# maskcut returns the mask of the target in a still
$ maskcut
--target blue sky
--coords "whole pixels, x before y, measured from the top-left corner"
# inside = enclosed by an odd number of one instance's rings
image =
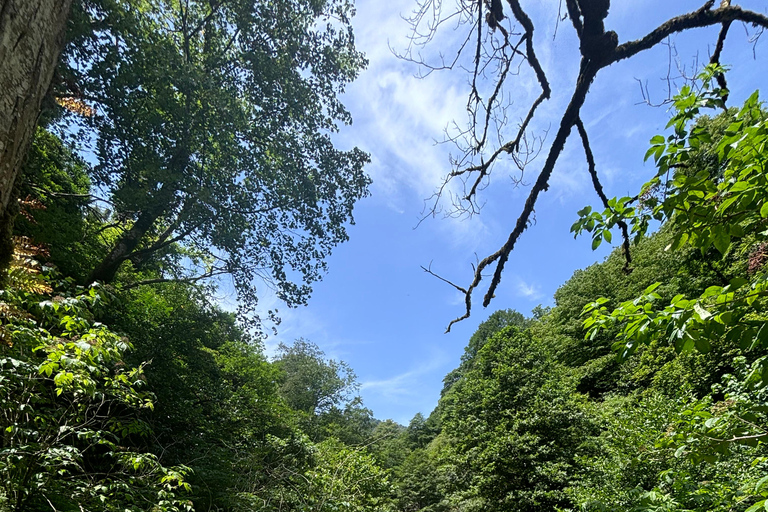
[[[449,321],[463,313],[462,297],[449,286],[422,272],[421,264],[464,286],[471,280],[471,263],[496,250],[508,236],[529,188],[513,184],[508,163],[498,166],[480,199],[486,204],[480,214],[469,219],[431,218],[417,226],[425,204],[450,168],[451,145],[435,143],[452,120],[466,121],[467,76],[460,71],[435,73],[424,79],[416,79],[417,66],[394,57],[390,49],[404,50],[410,28],[403,20],[415,7],[415,0],[358,0],[355,27],[358,47],[368,55],[370,66],[348,89],[343,100],[354,116],[354,124],[336,136],[339,147],[359,146],[370,153],[371,196],[360,202],[355,210],[356,224],[349,229],[350,241],[338,247],[328,261],[330,273],[316,286],[308,307],[288,310],[267,294],[261,300],[262,309],[279,308],[282,319],[278,335],[267,339],[267,351],[273,351],[276,344],[302,337],[319,345],[329,357],[346,360],[358,374],[363,400],[379,419],[391,418],[405,424],[418,412],[428,414],[436,404],[444,375],[458,365],[464,346],[481,321],[496,309],[513,308],[527,315],[537,305],[553,305],[552,294],[576,270],[606,257],[608,247],[592,252],[587,238],[574,240],[568,231],[580,207],[598,204],[587,175],[580,140],[572,134],[553,174],[549,191],[541,196],[536,209],[536,223],[523,234],[509,260],[499,289],[488,310],[476,305],[471,318],[454,326],[450,334],[443,334]],[[654,99],[665,98],[669,48],[660,46],[599,73],[582,113],[608,196],[633,195],[654,170],[642,160],[650,138],[663,130],[668,116],[666,109],[644,106],[637,80],[647,80]],[[561,23],[554,38],[558,1],[523,2],[535,22],[537,51],[553,88],[552,99],[539,110],[530,129],[539,134],[558,123],[572,90],[578,59],[578,45],[569,23]],[[621,42],[640,37],[670,17],[699,8],[703,1],[614,1],[605,26],[618,32]],[[755,60],[743,26],[732,26],[722,61],[734,67],[728,76],[733,106],[766,83],[766,48],[764,41],[757,43]],[[717,37],[718,27],[694,31],[674,39],[680,61],[690,69],[698,51],[699,62],[707,62]],[[515,104],[510,112],[513,122],[521,118],[538,89],[531,73],[524,72],[508,81]],[[426,52],[451,51],[460,34],[448,29],[434,40]],[[544,158],[532,162],[523,181],[533,182]],[[739,5],[766,13],[763,1],[744,1]]]

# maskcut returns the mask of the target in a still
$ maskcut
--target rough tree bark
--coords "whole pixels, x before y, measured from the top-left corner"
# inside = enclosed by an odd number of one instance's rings
[[[34,132],[43,99],[50,85],[57,62],[65,40],[66,23],[72,0],[0,0],[0,270],[5,266],[11,254],[10,232],[12,228],[15,205],[13,194],[14,184],[21,168]]]

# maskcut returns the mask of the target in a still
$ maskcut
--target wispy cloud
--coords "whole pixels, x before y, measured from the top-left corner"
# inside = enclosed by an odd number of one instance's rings
[[[265,354],[269,357],[275,357],[279,343],[290,345],[297,339],[302,338],[315,344],[324,352],[327,359],[344,360],[350,355],[350,347],[363,345],[369,343],[364,340],[348,340],[333,334],[333,329],[324,317],[308,307],[289,308],[276,297],[273,292],[260,299],[257,311],[264,320],[267,316],[267,310],[278,310],[277,315],[280,319],[280,324],[276,326],[277,336],[270,332],[264,341]]]
[[[539,286],[535,284],[525,282],[521,279],[518,279],[516,286],[516,291],[518,296],[523,297],[527,299],[534,300],[543,297]]]
[[[343,131],[339,138],[346,144],[356,145],[371,153],[372,163],[367,169],[373,179],[372,189],[374,200],[382,202],[395,212],[414,217],[414,226],[422,213],[419,207],[440,188],[451,167],[451,157],[460,151],[452,142],[441,144],[454,121],[462,125],[467,121],[467,99],[470,87],[466,75],[458,70],[434,73],[422,78],[413,76],[420,71],[417,65],[398,58],[390,50],[403,51],[408,47],[411,28],[405,20],[391,13],[398,12],[407,17],[415,7],[413,0],[395,0],[391,2],[359,2],[354,23],[357,28],[357,46],[368,54],[370,65],[355,82],[349,85],[344,101],[354,116],[354,128]],[[488,227],[479,216],[468,222],[464,219],[450,217],[436,222],[456,248],[472,253],[488,234]],[[451,59],[452,55],[437,55],[447,48],[458,48],[464,33],[451,26],[438,35],[425,50],[424,59]],[[515,78],[516,89],[514,101],[522,106],[540,94],[532,72]],[[454,180],[444,191],[444,199],[438,208],[451,209],[451,195],[461,197],[466,193],[460,180]],[[505,171],[505,162],[498,170],[500,180]],[[445,4],[445,10],[452,9],[453,5]]]
[[[423,377],[439,370],[443,370],[448,358],[443,352],[433,351],[431,355],[422,363],[405,372],[383,379],[363,381],[360,389],[367,395],[376,394],[388,400],[396,401],[420,399],[424,396],[421,384]]]

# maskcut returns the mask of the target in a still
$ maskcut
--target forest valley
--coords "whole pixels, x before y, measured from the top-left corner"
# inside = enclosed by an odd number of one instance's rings
[[[722,65],[712,62],[674,97],[668,130],[651,138],[646,156],[656,172],[634,197],[606,198],[603,205],[574,212],[573,234],[590,238],[594,249],[621,229],[632,245],[619,247],[605,260],[577,272],[557,290],[553,308],[535,308],[530,317],[509,309],[493,312],[468,341],[459,366],[445,376],[440,402],[427,418],[418,413],[407,426],[376,419],[361,401],[356,373],[344,362],[330,359],[308,339],[280,345],[274,358],[267,357],[255,309],[255,283],[267,281],[287,304],[303,304],[331,249],[345,240],[355,201],[368,194],[365,152],[335,150],[327,134],[351,119],[336,95],[366,64],[351,38],[349,2],[213,2],[150,2],[75,0],[66,43],[15,189],[18,207],[0,300],[0,512],[352,511],[768,511],[768,334],[766,310],[768,291],[768,113],[756,93],[740,106],[727,106]],[[242,302],[239,314],[227,313],[212,297],[220,273],[234,276]],[[93,162],[78,155],[85,141],[96,147]],[[333,15],[336,25],[315,23],[320,15]]]

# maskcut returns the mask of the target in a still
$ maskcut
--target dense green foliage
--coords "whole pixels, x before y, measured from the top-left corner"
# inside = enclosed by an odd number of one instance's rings
[[[354,202],[366,195],[369,178],[361,171],[369,156],[356,148],[345,152],[334,147],[329,135],[352,118],[337,97],[367,63],[355,46],[350,24],[353,8],[348,0],[211,1],[83,0],[75,3],[70,35],[55,92],[61,104],[70,107],[58,123],[77,131],[84,143],[95,146],[91,180],[109,207],[101,211],[108,226],[94,265],[86,270],[86,282],[112,282],[126,263],[136,272],[125,274],[136,282],[180,279],[193,280],[224,274],[232,275],[244,306],[253,306],[257,299],[256,284],[268,283],[289,306],[305,302],[312,283],[323,275],[325,258],[335,245],[347,239],[346,224],[351,221]],[[157,270],[151,277],[140,272],[146,268]]]
[[[768,132],[765,113],[754,94],[741,109],[723,110],[723,91],[709,88],[720,69],[710,66],[702,76],[703,88],[684,88],[674,101],[677,111],[670,122],[672,135],[654,137],[648,154],[658,165],[658,174],[641,190],[639,207],[631,206],[631,198],[613,199],[603,213],[584,208],[572,230],[591,233],[594,248],[607,239],[620,218],[630,224],[636,233],[631,274],[622,271],[625,256],[617,250],[605,261],[578,272],[556,292],[556,306],[529,319],[510,311],[495,312],[470,340],[460,366],[446,377],[442,398],[428,421],[432,427],[418,446],[408,445],[405,431],[400,436],[407,454],[396,469],[396,505],[399,510],[453,511],[479,510],[686,511],[758,511],[768,503],[768,407],[765,375],[766,335],[764,310],[766,189],[765,185]],[[664,222],[656,234],[645,235],[653,219]],[[705,108],[721,108],[721,113],[711,118],[702,116]]]
[[[467,491],[459,492],[462,510],[521,510],[530,511],[552,508],[566,503],[563,491],[572,475],[575,459],[581,450],[580,446],[591,430],[583,412],[583,399],[576,391],[576,379],[548,355],[540,340],[534,338],[531,332],[508,327],[497,332],[476,354],[473,366],[444,398],[445,406],[442,434],[450,440],[454,454],[452,462],[467,479]]]
[[[374,510],[390,501],[389,477],[366,447],[377,424],[358,396],[355,374],[341,361],[329,361],[317,347],[303,340],[282,347],[276,360],[269,361],[260,342],[260,321],[240,322],[210,300],[214,284],[201,278],[232,274],[246,309],[254,307],[259,283],[272,287],[288,305],[302,304],[325,269],[324,258],[344,239],[355,201],[367,194],[366,153],[335,148],[329,135],[352,119],[337,97],[367,62],[355,48],[350,22],[354,6],[345,0],[227,1],[82,0],[74,2],[67,45],[20,183],[21,211],[16,227],[17,253],[0,300],[0,402],[3,438],[0,447],[0,511],[55,510],[61,512],[215,510]],[[85,160],[77,155],[85,145],[94,149]]]
[[[187,283],[108,292],[101,289],[75,287],[70,279],[58,279],[52,267],[39,267],[36,260],[50,258],[31,245],[28,257],[19,257],[11,273],[12,285],[0,295],[3,320],[0,330],[0,370],[3,441],[0,447],[0,511],[62,510],[178,511],[182,510],[375,510],[389,502],[392,493],[387,472],[365,446],[374,431],[374,420],[355,395],[354,375],[343,362],[328,361],[317,347],[301,339],[292,346],[284,346],[277,360],[268,361],[260,346],[238,329],[233,317],[208,302],[204,290]],[[318,402],[304,408],[292,380]]]
[[[1,327],[0,370],[3,439],[0,448],[0,509],[15,511],[54,509],[75,510],[146,510],[148,504],[166,511],[188,509],[187,505],[176,498],[176,491],[190,488],[184,479],[188,469],[164,467],[143,441],[151,433],[140,412],[153,406],[152,396],[144,390],[143,366],[127,366],[122,359],[130,343],[93,319],[106,297],[95,288],[71,294],[68,289],[51,289],[36,279],[36,287],[27,282],[0,292],[4,323]]]
[[[594,247],[609,240],[618,221],[628,222],[636,236],[631,273],[626,273],[621,252],[578,272],[556,292],[554,308],[534,310],[532,319],[510,309],[493,313],[469,340],[459,366],[446,376],[439,404],[427,418],[418,413],[407,426],[376,420],[362,402],[355,373],[344,361],[329,360],[310,340],[281,343],[273,359],[267,358],[257,330],[211,300],[214,283],[197,280],[193,272],[233,274],[252,299],[254,277],[271,282],[290,305],[303,302],[331,247],[344,239],[353,203],[367,192],[363,153],[334,149],[327,134],[350,118],[336,96],[364,65],[348,31],[352,5],[345,1],[160,1],[86,0],[77,3],[61,78],[66,85],[70,109],[86,115],[83,126],[96,143],[97,159],[90,164],[78,157],[75,145],[44,129],[38,130],[25,170],[15,259],[0,298],[0,512],[192,511],[358,512],[603,511],[693,511],[750,512],[768,508],[768,331],[765,327],[768,248],[768,118],[755,93],[740,109],[724,109],[724,91],[712,87],[719,67],[709,67],[702,76],[703,88],[684,88],[676,98],[670,135],[653,137],[649,153],[659,170],[635,199],[612,199],[604,212],[583,208],[572,230],[591,233]],[[44,117],[54,123],[61,113],[52,107]],[[723,110],[712,118],[702,115],[710,108]],[[648,236],[653,219],[663,224]]]

